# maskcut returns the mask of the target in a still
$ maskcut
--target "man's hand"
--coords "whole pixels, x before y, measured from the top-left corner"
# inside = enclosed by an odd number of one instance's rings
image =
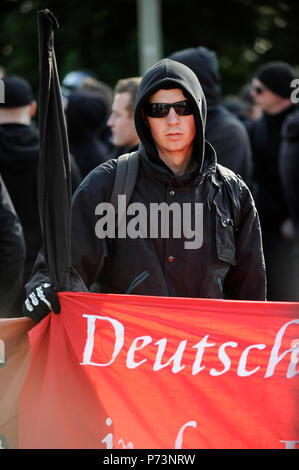
[[[30,317],[37,323],[41,321],[51,310],[56,314],[60,313],[60,305],[58,297],[56,292],[52,286],[48,283],[46,283],[36,288],[29,294],[24,303],[23,308],[23,312],[24,316]]]

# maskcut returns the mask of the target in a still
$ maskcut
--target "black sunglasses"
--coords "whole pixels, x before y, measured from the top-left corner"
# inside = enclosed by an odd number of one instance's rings
[[[194,114],[190,103],[187,99],[186,100],[173,103],[146,103],[143,108],[145,115],[154,118],[159,118],[166,117],[171,109],[169,108],[174,108],[175,112],[180,116],[184,116]]]
[[[262,94],[263,93],[265,89],[259,86],[252,86],[252,90],[256,93],[258,94]]]

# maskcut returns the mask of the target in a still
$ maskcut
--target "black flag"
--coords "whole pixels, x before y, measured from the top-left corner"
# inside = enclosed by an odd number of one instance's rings
[[[69,149],[64,111],[62,101],[54,47],[54,30],[59,28],[58,22],[52,13],[46,9],[37,12],[38,20],[39,55],[40,76],[39,117],[40,143],[39,186],[39,205],[41,224],[43,235],[43,248],[51,284],[59,291],[69,290],[71,251],[70,247],[71,205],[72,192],[71,187],[71,169]]]

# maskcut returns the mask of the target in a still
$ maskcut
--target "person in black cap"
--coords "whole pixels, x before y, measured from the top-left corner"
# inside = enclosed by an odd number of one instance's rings
[[[292,250],[291,242],[284,237],[283,228],[289,216],[288,210],[283,191],[279,169],[279,158],[281,142],[281,130],[286,118],[296,110],[296,105],[291,102],[292,84],[295,77],[295,72],[289,64],[282,62],[272,62],[261,66],[256,72],[252,80],[252,88],[251,93],[255,101],[264,110],[261,118],[251,123],[249,130],[252,147],[254,165],[255,197],[260,216],[263,234],[264,250],[267,270],[268,300],[287,301],[291,299],[290,288],[292,281],[290,277],[291,254]]]

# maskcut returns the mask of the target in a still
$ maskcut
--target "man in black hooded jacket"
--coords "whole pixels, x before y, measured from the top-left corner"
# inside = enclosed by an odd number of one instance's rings
[[[104,264],[104,241],[94,233],[99,219],[97,209],[100,203],[109,202],[115,178],[117,160],[109,160],[92,171],[81,184],[73,197],[72,218],[72,268],[73,290],[83,290],[75,281],[79,278],[83,281],[85,290],[90,290],[99,278],[101,279],[101,292],[165,296],[241,299],[246,300],[265,300],[265,270],[258,215],[251,194],[244,182],[231,171],[217,164],[215,150],[205,139],[206,101],[197,77],[187,66],[171,60],[163,58],[143,76],[135,102],[135,124],[141,143],[138,150],[139,172],[126,214],[134,214],[136,203],[143,206],[147,219],[141,222],[151,223],[149,214],[153,205],[163,203],[169,208],[172,203],[176,203],[175,209],[187,207],[192,215],[192,222],[196,221],[195,208],[202,206],[202,244],[192,248],[186,247],[185,218],[182,223],[184,236],[176,237],[174,233],[168,237],[156,236],[124,237],[111,235],[113,245],[107,260]],[[39,322],[51,309],[59,313],[59,306],[54,286],[50,285],[41,255],[36,264],[36,273],[28,284],[24,313]],[[134,219],[131,215],[127,228]]]

